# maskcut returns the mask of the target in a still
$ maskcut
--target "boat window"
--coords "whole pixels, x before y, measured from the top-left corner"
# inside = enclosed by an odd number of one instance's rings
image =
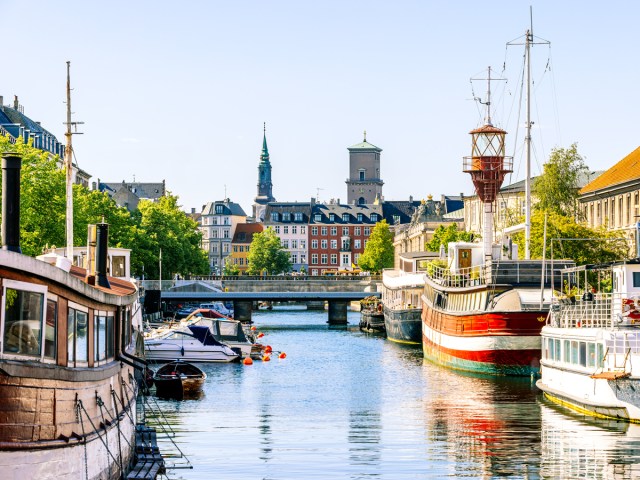
[[[553,343],[551,339],[545,338],[544,341],[544,358],[547,359],[551,359],[553,354],[552,347],[553,349]]]
[[[633,287],[640,287],[640,272],[633,272]]]
[[[87,333],[88,313],[69,306],[68,315],[68,366],[76,366],[88,363],[88,348]]]
[[[226,336],[237,336],[237,324],[236,324],[232,322],[220,322],[220,331],[221,335]]]
[[[567,363],[571,363],[570,348],[570,342],[569,340],[565,340],[564,343],[564,362]]]
[[[126,264],[124,256],[113,256],[111,260],[111,275],[115,277],[125,277],[126,275],[125,266]]]
[[[44,293],[11,288],[5,288],[4,303],[3,353],[7,353],[40,357],[41,349]]]
[[[44,351],[44,356],[47,358],[56,359],[56,343],[57,321],[57,302],[52,300],[47,300],[47,306],[45,330]]]
[[[578,357],[579,359],[578,352],[578,342],[576,341],[572,341],[571,344],[571,363],[574,364],[578,364]]]
[[[579,349],[579,364],[582,366],[586,366],[587,362],[587,355],[586,342],[580,342]]]
[[[101,362],[114,357],[114,317],[112,312],[98,311],[94,311],[94,342],[95,362]]]
[[[175,331],[165,337],[168,340],[183,339],[186,337],[193,337],[193,335],[187,332],[177,331]]]
[[[597,345],[597,360],[596,358],[597,363],[596,366],[603,366],[604,354],[604,348],[603,344],[599,343]]]
[[[558,361],[559,363],[561,360],[561,342],[558,338],[554,340],[555,344],[555,353],[554,360]]]
[[[594,343],[588,343],[587,348],[587,366],[590,367],[595,367],[596,365],[596,344]]]

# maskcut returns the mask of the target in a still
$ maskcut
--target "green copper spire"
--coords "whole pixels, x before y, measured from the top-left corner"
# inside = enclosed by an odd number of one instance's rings
[[[269,154],[267,145],[266,134],[266,122],[264,122],[264,130],[263,143],[261,155],[261,163],[269,163]]]

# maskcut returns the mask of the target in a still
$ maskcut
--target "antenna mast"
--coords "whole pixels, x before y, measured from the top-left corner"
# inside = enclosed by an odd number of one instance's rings
[[[67,105],[67,115],[65,124],[67,127],[65,135],[66,139],[65,153],[66,185],[66,257],[73,262],[73,182],[74,178],[73,165],[73,158],[72,135],[80,133],[71,131],[72,124],[76,130],[78,124],[82,124],[85,122],[71,122],[71,112],[70,61],[67,61],[67,83],[66,87]]]

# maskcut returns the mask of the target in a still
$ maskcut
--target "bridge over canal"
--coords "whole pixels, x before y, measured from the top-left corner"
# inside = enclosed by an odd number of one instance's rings
[[[368,296],[379,296],[376,285],[379,277],[361,276],[340,277],[332,276],[232,276],[234,277],[222,276],[191,279],[179,279],[168,281],[146,280],[142,282],[147,296],[157,299],[157,303],[182,303],[186,302],[203,303],[214,301],[232,301],[234,306],[234,318],[243,321],[250,321],[254,302],[261,301],[282,302],[289,301],[312,302],[328,302],[328,321],[332,324],[343,324],[347,322],[347,307],[349,302],[362,299]]]

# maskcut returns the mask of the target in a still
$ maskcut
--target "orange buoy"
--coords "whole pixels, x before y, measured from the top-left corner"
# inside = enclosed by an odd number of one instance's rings
[[[257,337],[258,338],[262,338],[264,335],[264,333],[260,332]]]
[[[270,355],[263,355],[262,360],[262,361],[267,362],[271,360]]]
[[[285,356],[287,356],[285,352],[281,352],[278,357],[279,359],[283,359],[287,357]]]
[[[263,353],[272,353],[272,347],[270,345],[266,345],[268,346],[265,346],[263,351],[265,352]]]
[[[256,326],[251,326],[251,331],[255,331],[257,329]]]
[[[246,365],[251,365],[253,364],[253,360],[249,357],[245,357],[243,361],[243,364]]]

